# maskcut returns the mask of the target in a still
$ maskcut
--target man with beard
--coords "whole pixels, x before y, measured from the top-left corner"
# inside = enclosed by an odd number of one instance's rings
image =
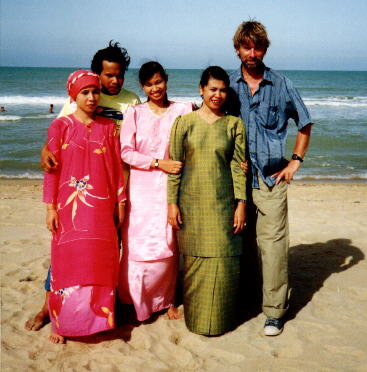
[[[299,94],[290,80],[264,65],[263,59],[270,44],[265,27],[261,23],[251,20],[241,24],[233,37],[234,47],[241,62],[241,67],[230,75],[231,87],[237,95],[239,103],[239,114],[246,126],[249,189],[251,194],[248,198],[253,204],[255,212],[257,241],[261,255],[263,287],[263,311],[267,318],[264,327],[264,335],[273,336],[282,333],[284,321],[283,317],[288,307],[289,292],[288,283],[288,250],[289,246],[287,196],[287,187],[303,161],[309,142],[311,131],[311,118]],[[298,131],[290,162],[284,158],[288,119],[293,119],[297,126]]]
[[[135,94],[123,88],[125,72],[126,72],[130,63],[130,58],[125,48],[120,47],[118,42],[114,43],[110,41],[107,47],[97,51],[92,60],[91,65],[91,70],[95,73],[99,75],[101,83],[101,92],[99,104],[96,111],[98,115],[110,118],[116,122],[116,130],[119,130],[122,122],[124,113],[130,105],[134,105],[140,103],[139,97]],[[44,303],[41,309],[37,314],[26,321],[25,326],[26,330],[32,330],[37,331],[47,323],[49,322],[48,303],[48,299],[50,291],[50,269],[45,284],[46,295]],[[58,165],[55,157],[48,149],[46,144],[41,151],[41,167],[48,172],[57,169]],[[71,102],[68,98],[58,116],[59,117],[66,116],[72,113],[76,110],[75,102]],[[129,169],[125,164],[123,170],[124,171],[125,183],[127,181]]]

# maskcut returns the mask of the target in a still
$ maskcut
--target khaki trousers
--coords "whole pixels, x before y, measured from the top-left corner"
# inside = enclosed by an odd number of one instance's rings
[[[252,194],[253,202],[257,209],[257,217],[256,228],[257,240],[261,256],[263,283],[263,311],[267,317],[280,318],[284,315],[288,307],[289,290],[288,287],[288,260],[289,238],[288,216],[287,195],[287,188],[288,184],[284,181],[277,185],[271,188],[266,185],[259,176],[260,189],[253,189]]]

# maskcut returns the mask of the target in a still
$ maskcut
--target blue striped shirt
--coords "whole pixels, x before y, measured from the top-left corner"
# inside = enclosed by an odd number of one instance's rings
[[[269,177],[274,173],[282,169],[287,165],[288,161],[285,157],[285,148],[287,133],[288,120],[293,118],[299,130],[311,123],[311,117],[297,90],[289,79],[277,72],[269,68],[265,68],[263,79],[253,97],[247,84],[243,79],[241,67],[230,74],[230,86],[235,92],[239,100],[240,109],[238,113],[245,123],[246,131],[248,155],[251,164],[250,173],[253,188],[259,188],[257,174],[259,174],[265,183],[271,188],[275,183],[275,178]]]

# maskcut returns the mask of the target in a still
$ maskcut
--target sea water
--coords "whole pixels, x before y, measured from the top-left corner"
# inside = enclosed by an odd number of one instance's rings
[[[367,182],[367,72],[339,71],[280,71],[294,82],[311,114],[314,123],[310,147],[296,179],[344,180],[348,181]],[[0,106],[5,106],[6,112],[0,113],[0,177],[15,178],[42,178],[42,172],[39,166],[39,157],[40,149],[44,143],[50,122],[56,117],[66,99],[65,83],[68,75],[76,69],[64,68],[16,68],[0,67]],[[192,101],[200,104],[201,100],[197,88],[201,70],[190,70],[177,69],[168,71],[169,77],[169,98],[178,101]],[[138,83],[137,69],[130,69],[125,76],[124,87],[135,92],[145,101],[144,94]],[[291,156],[295,139],[296,129],[294,122],[290,121],[286,155]],[[49,113],[50,104],[54,105],[54,114]]]

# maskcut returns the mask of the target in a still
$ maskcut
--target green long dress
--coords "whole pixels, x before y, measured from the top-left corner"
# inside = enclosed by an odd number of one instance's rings
[[[183,221],[182,227],[177,233],[178,244],[180,251],[184,256],[184,308],[186,325],[194,333],[209,335],[221,334],[229,330],[235,325],[239,283],[239,256],[242,252],[242,236],[233,234],[233,218],[237,204],[236,199],[246,200],[246,178],[240,166],[245,159],[245,135],[244,124],[240,118],[227,115],[211,123],[206,122],[196,111],[177,118],[171,130],[170,145],[170,157],[175,160],[184,161],[184,168],[180,175],[168,175],[168,203],[179,204]]]

